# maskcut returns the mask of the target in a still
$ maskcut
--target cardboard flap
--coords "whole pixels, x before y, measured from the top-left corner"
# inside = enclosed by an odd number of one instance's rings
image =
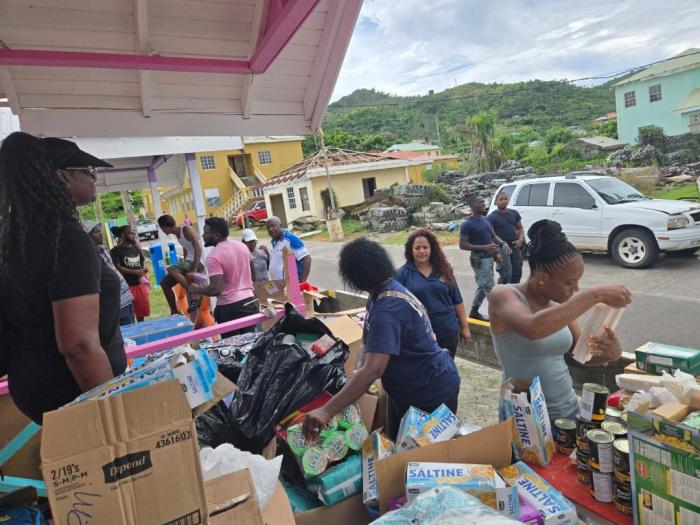
[[[217,381],[212,385],[213,397],[211,400],[201,405],[196,407],[192,410],[192,414],[195,419],[209,410],[230,393],[237,389],[237,386],[220,373],[217,372]]]
[[[278,480],[276,489],[266,508],[262,513],[264,521],[266,525],[295,525],[295,521],[294,514],[282,484]]]
[[[362,495],[359,494],[328,507],[321,507],[301,513],[295,514],[296,525],[367,525],[371,521],[362,500]]]
[[[45,413],[43,420],[43,436],[41,446],[41,458],[44,463],[75,455],[106,445],[127,441],[134,436],[147,435],[163,428],[167,429],[192,419],[192,413],[181,386],[176,380],[130,391],[120,395],[81,403]]]
[[[234,523],[244,525],[264,525],[250,471],[246,468],[205,482],[205,491],[207,511],[212,525]]]
[[[357,404],[362,418],[368,431],[372,431],[375,415],[379,401],[379,397],[368,394],[365,394],[357,400]]]
[[[406,467],[409,462],[436,462],[485,464],[492,465],[496,468],[502,468],[510,464],[512,451],[512,419],[498,424],[490,426],[469,435],[396,454],[377,462],[375,466],[380,504],[380,510],[383,515],[388,509],[388,500],[404,495]]]
[[[336,318],[326,320],[324,323],[329,329],[335,337],[345,342],[348,346],[362,339],[363,334],[363,330],[354,320],[347,316],[343,315]]]

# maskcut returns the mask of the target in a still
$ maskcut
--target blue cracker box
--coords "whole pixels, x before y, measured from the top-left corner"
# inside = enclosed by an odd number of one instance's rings
[[[411,436],[421,427],[423,422],[429,417],[429,414],[414,407],[410,407],[401,420],[396,440],[396,452],[402,452],[416,447],[417,445]]]
[[[182,333],[188,332],[193,330],[194,326],[190,319],[182,315],[170,315],[172,316],[126,325],[121,327],[121,331],[123,338],[132,340],[139,345],[159,340]]]
[[[434,410],[410,436],[418,446],[427,446],[434,443],[451,439],[454,437],[463,425],[463,422],[444,404],[442,404]]]
[[[487,500],[489,495],[493,495],[494,507],[497,484],[495,471],[491,465],[483,465],[452,463],[441,463],[409,462],[406,468],[406,503],[411,503],[421,494],[431,489],[444,485],[451,485],[478,497],[484,496]]]

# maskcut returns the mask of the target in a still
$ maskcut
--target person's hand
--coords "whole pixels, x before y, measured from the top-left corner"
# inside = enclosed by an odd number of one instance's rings
[[[135,271],[137,272],[136,274],[138,278],[142,278],[146,275],[145,270],[141,269],[143,270],[139,270]]]
[[[592,361],[599,362],[613,362],[619,360],[622,354],[622,347],[619,340],[614,332],[608,326],[604,326],[602,333],[598,335],[589,337],[588,345],[590,352]]]
[[[503,263],[503,259],[502,255],[499,254],[501,253],[498,253],[495,258],[496,261],[498,265],[504,264]]]
[[[462,343],[467,344],[471,342],[472,341],[472,337],[468,326],[464,325],[460,330],[460,332],[459,337]]]
[[[510,255],[512,254],[512,250],[510,246],[506,243],[504,243],[503,246],[503,250],[506,255]]]
[[[321,430],[323,430],[330,421],[332,417],[332,415],[326,411],[324,407],[321,407],[306,414],[302,428],[302,432],[304,437],[307,442],[312,442],[317,438]]]
[[[490,243],[484,246],[484,251],[487,253],[494,253],[499,251],[499,246],[494,243]]]
[[[631,304],[631,293],[625,286],[619,285],[604,285],[593,288],[598,297],[598,302],[603,303],[614,308],[621,308]]]
[[[187,272],[185,276],[188,283],[190,284],[194,282],[195,278],[195,272]]]
[[[143,270],[144,273],[148,273],[149,270],[148,267],[144,267]]]
[[[520,249],[521,249],[524,243],[524,239],[520,238],[518,238],[514,243],[515,248]]]

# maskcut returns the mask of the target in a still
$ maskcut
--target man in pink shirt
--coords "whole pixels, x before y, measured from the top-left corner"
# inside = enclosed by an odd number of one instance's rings
[[[259,313],[259,304],[254,295],[251,273],[251,254],[246,245],[239,241],[228,240],[229,230],[226,222],[223,218],[211,217],[206,219],[203,234],[204,245],[207,247],[214,246],[214,250],[206,257],[206,264],[209,276],[209,285],[191,285],[188,289],[189,293],[217,297],[217,305],[214,311],[214,317],[218,324]],[[227,337],[240,333],[254,331],[254,326],[244,329],[223,333],[221,337]]]

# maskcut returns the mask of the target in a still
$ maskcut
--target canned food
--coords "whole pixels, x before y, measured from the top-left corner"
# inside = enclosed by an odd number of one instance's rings
[[[555,428],[555,444],[556,448],[561,454],[568,455],[576,448],[576,424],[574,420],[561,418],[554,421]]]
[[[614,421],[619,422],[621,417],[621,411],[616,408],[609,406],[606,409],[605,416],[605,420],[608,421]]]
[[[614,437],[606,431],[597,429],[589,430],[586,436],[589,443],[590,451],[590,457],[589,462],[594,469],[602,473],[612,473],[614,469],[613,458],[613,445]]]
[[[619,439],[614,441],[613,446],[613,452],[614,474],[616,478],[622,481],[630,481],[629,445],[628,439]]]
[[[613,435],[615,439],[626,438],[627,434],[626,428],[623,424],[619,422],[610,421],[606,421],[601,424],[601,429]]]
[[[628,414],[627,412],[623,412],[620,417],[620,422],[626,426],[627,426],[628,420]]]
[[[590,467],[587,457],[580,457],[577,453],[577,460],[578,472],[577,477],[578,481],[586,485],[590,485]]]
[[[632,496],[631,483],[626,481],[622,481],[617,479],[613,479],[614,501],[622,505],[628,506],[632,506]]]
[[[582,389],[582,394],[580,406],[580,416],[586,421],[593,421],[602,422],[605,418],[607,403],[609,392],[608,388],[602,385],[594,383],[584,383]]]
[[[599,428],[599,423],[587,421],[583,419],[581,415],[578,415],[576,421],[577,430],[576,441],[577,448],[585,453],[589,453],[589,446],[586,437],[587,431],[594,429]]]
[[[590,482],[590,493],[597,501],[605,503],[613,502],[613,496],[612,475],[609,473],[602,473],[591,467]]]

